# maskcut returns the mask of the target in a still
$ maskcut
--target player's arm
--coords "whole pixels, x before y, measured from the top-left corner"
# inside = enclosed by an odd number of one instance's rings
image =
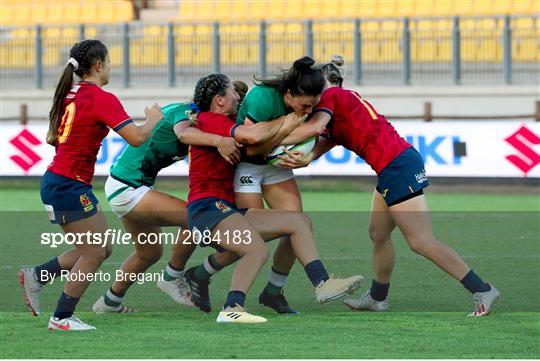
[[[164,118],[160,108],[157,103],[152,106],[145,108],[145,112],[146,118],[143,124],[137,125],[131,122],[123,126],[113,128],[127,143],[133,146],[139,146],[146,142],[150,137],[155,126]]]
[[[178,123],[174,127],[174,131],[179,140],[183,143],[189,145],[202,146],[215,147],[223,158],[230,164],[234,164],[240,161],[240,152],[239,148],[243,146],[233,138],[229,137],[225,137],[215,134],[204,132],[196,128],[190,126],[189,121],[183,121]]]
[[[282,143],[283,139],[285,139],[290,133],[296,129],[303,123],[307,116],[307,115],[300,117],[293,113],[291,113],[278,118],[283,121],[282,125],[276,134],[272,137],[263,143],[256,145],[251,145],[247,146],[246,151],[246,156],[251,157],[261,154],[267,154],[276,146]]]
[[[276,135],[287,120],[281,117],[270,121],[262,122],[251,125],[246,124],[237,126],[234,130],[234,138],[241,143],[249,145],[258,145],[263,143],[267,141]],[[292,124],[288,124],[287,126],[292,126]],[[293,121],[289,121],[286,123],[290,123]]]
[[[288,145],[300,143],[314,136],[317,136],[322,133],[330,121],[332,116],[327,112],[321,109],[315,111],[310,119],[290,133],[286,138],[284,138],[280,144]]]
[[[312,161],[317,159],[336,145],[332,140],[323,136],[319,136],[315,145],[314,149],[310,153],[306,155],[299,151],[290,151],[284,148],[285,155],[278,157],[282,160],[280,164],[281,167],[292,169],[300,168],[308,166]]]

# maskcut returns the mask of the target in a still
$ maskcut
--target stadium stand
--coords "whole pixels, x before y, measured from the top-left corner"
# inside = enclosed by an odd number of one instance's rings
[[[177,46],[175,57],[177,65],[209,65],[212,61],[212,22],[220,22],[220,42],[221,64],[239,66],[258,63],[259,22],[267,19],[267,64],[284,64],[304,53],[305,19],[313,19],[314,56],[319,59],[326,59],[337,53],[348,59],[353,58],[353,18],[361,18],[362,46],[362,60],[365,64],[398,63],[402,60],[403,17],[410,17],[411,41],[411,61],[417,63],[452,62],[452,15],[465,16],[461,21],[461,60],[466,62],[500,63],[503,56],[501,41],[504,25],[503,14],[527,16],[512,18],[512,56],[514,61],[533,62],[540,60],[539,42],[540,34],[540,0],[507,1],[503,0],[342,0],[330,1],[292,0],[263,1],[259,0],[180,0],[177,14],[171,15],[160,24],[133,24],[130,36],[130,65],[135,66],[165,66],[167,62],[168,21],[173,21]],[[117,64],[122,61],[122,44],[119,24],[134,20],[133,4],[126,0],[93,1],[73,0],[2,0],[0,18],[3,29],[0,44],[0,62],[3,67],[34,68],[36,24],[43,24],[43,66],[62,65],[67,51],[79,38],[79,24],[85,24],[85,37],[101,37],[107,43]]]
[[[1,4],[0,21],[3,26],[25,25],[72,24],[115,23],[133,20],[133,7],[131,1],[125,0],[99,0],[95,1],[73,0],[2,0]]]

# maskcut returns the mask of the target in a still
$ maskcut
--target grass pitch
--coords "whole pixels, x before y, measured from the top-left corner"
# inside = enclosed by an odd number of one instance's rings
[[[39,244],[40,232],[60,232],[60,227],[48,223],[36,189],[3,188],[1,192],[1,246],[0,348],[2,358],[536,358],[540,357],[539,337],[540,333],[540,240],[539,203],[537,195],[443,194],[428,194],[436,236],[457,250],[478,273],[501,290],[503,297],[489,317],[469,320],[465,316],[472,308],[472,297],[459,284],[429,262],[409,250],[398,232],[394,232],[397,260],[390,295],[392,312],[381,314],[350,312],[340,300],[323,307],[315,303],[313,290],[299,263],[293,268],[285,289],[289,302],[302,312],[300,316],[280,316],[257,304],[257,296],[265,284],[269,265],[265,267],[248,295],[247,308],[269,319],[265,325],[225,325],[215,323],[215,317],[225,298],[232,269],[226,269],[215,276],[210,287],[214,311],[209,314],[178,307],[151,283],[132,286],[125,303],[145,311],[128,315],[95,315],[89,312],[94,301],[111,285],[107,282],[94,282],[78,305],[77,315],[99,329],[88,333],[65,333],[48,332],[45,327],[62,288],[59,282],[44,288],[41,301],[42,315],[37,318],[31,317],[23,303],[16,275],[19,266],[38,264],[69,248],[52,249]],[[369,287],[371,276],[371,247],[367,232],[371,194],[347,192],[303,192],[304,204],[314,221],[316,237],[322,259],[329,271],[340,275],[363,274],[367,281],[361,292]],[[102,271],[113,272],[132,250],[131,246],[115,246],[113,254],[103,265]],[[198,249],[187,267],[201,262],[210,250]],[[164,258],[149,270],[158,273],[166,264],[169,253],[166,246]],[[108,211],[109,227],[120,227],[118,220]],[[96,190],[103,209],[108,209],[103,192]],[[185,199],[185,193],[177,194]]]

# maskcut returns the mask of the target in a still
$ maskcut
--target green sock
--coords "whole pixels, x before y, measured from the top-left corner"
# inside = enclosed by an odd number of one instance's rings
[[[200,280],[208,280],[211,278],[212,274],[207,271],[204,266],[204,264],[202,264],[198,266],[195,271],[195,277]]]
[[[282,287],[277,286],[273,284],[270,282],[268,282],[266,286],[266,292],[271,295],[275,296],[280,295],[282,291]]]
[[[163,279],[168,282],[173,281],[183,276],[184,271],[183,270],[177,270],[171,267],[170,263],[169,263],[164,270],[163,275]]]
[[[112,293],[111,290],[109,290],[103,295],[105,304],[112,307],[116,307],[122,304],[122,297],[117,296]]]

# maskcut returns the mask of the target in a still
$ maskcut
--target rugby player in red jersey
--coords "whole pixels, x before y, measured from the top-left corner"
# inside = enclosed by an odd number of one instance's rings
[[[289,235],[295,255],[303,266],[308,277],[314,286],[317,300],[322,304],[355,291],[361,284],[362,276],[355,276],[345,279],[330,278],[318,255],[311,228],[311,222],[308,216],[300,212],[282,211],[258,209],[237,209],[234,203],[233,181],[236,167],[225,161],[214,147],[191,146],[190,151],[190,189],[188,197],[188,224],[193,233],[194,241],[202,246],[211,245],[220,250],[233,261],[240,259],[234,272],[229,293],[222,312],[218,314],[217,322],[252,323],[266,322],[265,318],[249,314],[244,308],[246,294],[262,266],[267,260],[269,251],[265,241]],[[263,143],[272,137],[283,127],[290,127],[289,131],[300,125],[304,119],[293,114],[268,122],[259,123],[254,125],[239,125],[230,119],[228,115],[235,114],[238,103],[238,97],[229,78],[222,74],[212,74],[199,80],[195,89],[194,102],[201,111],[194,120],[195,127],[205,132],[235,138],[238,142],[250,145]],[[211,311],[209,301],[203,299],[207,297],[209,279],[199,276],[199,271],[204,272],[204,265],[186,270],[185,276],[192,291],[192,299],[197,306],[207,312]],[[217,267],[226,266],[218,262]]]
[[[50,330],[80,331],[96,329],[73,315],[76,305],[89,285],[91,277],[113,250],[111,246],[100,241],[108,228],[91,186],[97,154],[102,142],[111,128],[121,136],[131,145],[138,146],[147,140],[156,124],[163,118],[158,104],[145,109],[146,121],[140,126],[135,125],[116,96],[101,89],[109,82],[110,60],[106,46],[98,40],[85,40],[74,45],[70,51],[70,56],[56,89],[50,115],[50,124],[46,141],[56,148],[55,156],[41,180],[41,197],[51,222],[60,225],[65,233],[75,234],[82,241],[75,244],[76,249],[69,251],[39,266],[24,268],[19,272],[19,280],[23,288],[23,297],[33,315],[39,316],[39,293],[43,285],[66,270],[70,270],[69,278],[60,297],[55,311],[48,324]],[[81,81],[73,85],[73,74],[77,75]]]
[[[378,183],[373,195],[369,232],[373,247],[373,257],[374,275],[371,288],[360,300],[345,300],[346,305],[354,310],[386,311],[389,307],[387,299],[391,275],[395,261],[395,252],[390,236],[395,226],[399,228],[411,250],[429,259],[443,270],[461,282],[464,287],[472,293],[475,301],[475,310],[469,315],[474,317],[486,315],[490,312],[492,304],[500,297],[499,291],[494,287],[484,282],[461,258],[453,249],[437,240],[433,234],[429,211],[423,189],[429,185],[421,155],[399,135],[390,123],[356,92],[342,88],[343,79],[338,67],[344,63],[341,57],[336,57],[332,62],[322,65],[321,69],[325,75],[328,88],[323,93],[312,118],[304,125],[295,130],[283,143],[293,144],[326,131],[330,139],[318,138],[321,140],[312,153],[306,156],[298,152],[293,152],[284,157],[282,165],[292,168],[305,166],[336,145],[341,145],[355,153],[366,161],[378,175]]]

